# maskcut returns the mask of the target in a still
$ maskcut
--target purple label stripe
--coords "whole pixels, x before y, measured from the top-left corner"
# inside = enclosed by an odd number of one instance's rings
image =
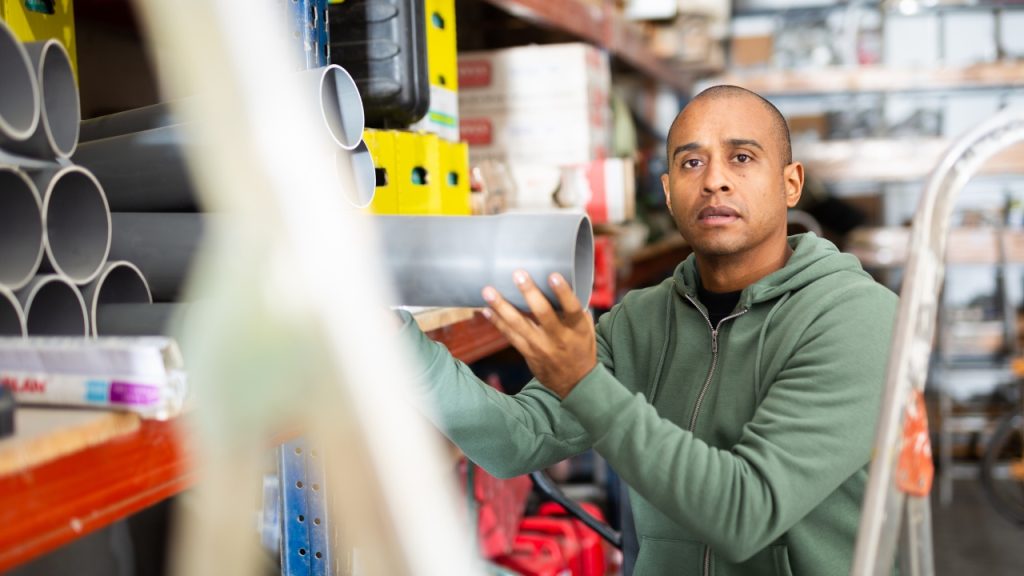
[[[109,400],[111,404],[117,404],[143,406],[153,405],[158,403],[160,399],[160,391],[159,387],[148,385],[116,381],[111,381]]]

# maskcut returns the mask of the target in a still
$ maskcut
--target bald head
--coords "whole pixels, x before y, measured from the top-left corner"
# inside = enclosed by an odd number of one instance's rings
[[[703,101],[735,100],[737,106],[744,106],[752,104],[760,107],[766,112],[771,132],[779,149],[782,166],[786,166],[792,162],[792,155],[790,133],[784,117],[774,105],[756,93],[740,87],[731,85],[718,85],[706,89],[693,98],[689,104],[678,114],[669,130],[667,155],[671,164],[673,133],[688,110],[693,105]]]

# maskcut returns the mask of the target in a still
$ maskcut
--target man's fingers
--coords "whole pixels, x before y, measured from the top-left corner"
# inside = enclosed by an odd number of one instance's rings
[[[513,347],[526,357],[530,340],[511,328],[507,322],[499,316],[490,308],[483,308],[482,313],[510,343]]]
[[[525,271],[517,270],[513,276],[515,282],[531,311],[543,329],[548,333],[561,328],[561,324],[552,306],[540,289]]]
[[[483,297],[490,307],[492,315],[501,320],[503,325],[527,339],[531,339],[536,337],[538,330],[537,326],[503,297],[497,290],[488,285],[482,292]]]
[[[574,321],[583,314],[584,310],[582,305],[569,284],[560,273],[554,273],[549,276],[548,281],[558,299],[563,312],[567,320]]]

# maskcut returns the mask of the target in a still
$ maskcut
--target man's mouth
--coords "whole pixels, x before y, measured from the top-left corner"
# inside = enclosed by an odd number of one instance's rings
[[[739,219],[739,212],[732,208],[727,206],[710,206],[701,210],[698,214],[698,221],[704,224],[712,225],[721,224],[727,224]]]

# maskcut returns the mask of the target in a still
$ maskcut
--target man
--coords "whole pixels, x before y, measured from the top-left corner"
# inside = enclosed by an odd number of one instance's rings
[[[425,366],[422,378],[439,411],[438,425],[473,460],[496,475],[511,476],[541,468],[592,447],[605,458],[628,485],[640,546],[635,575],[846,575],[850,567],[896,307],[896,297],[865,274],[856,259],[813,235],[786,237],[786,211],[800,199],[804,167],[791,159],[788,129],[777,109],[757,95],[737,87],[719,86],[699,94],[675,119],[668,136],[669,173],[661,177],[668,207],[693,252],[660,286],[630,292],[595,327],[561,276],[548,278],[565,312],[558,316],[525,273],[515,277],[537,320],[521,315],[491,287],[484,288],[488,317],[523,355],[536,378],[517,396],[504,396],[480,384],[468,369],[416,330],[407,316],[405,333],[414,341]]]

